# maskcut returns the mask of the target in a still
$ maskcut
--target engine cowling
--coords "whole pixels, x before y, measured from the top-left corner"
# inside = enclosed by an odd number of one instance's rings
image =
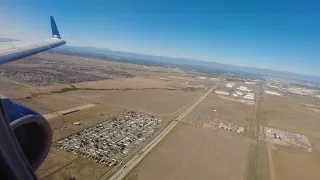
[[[51,128],[49,124],[45,118],[35,111],[29,108],[19,104],[11,102],[8,98],[1,97],[1,99],[4,111],[10,124],[11,128],[15,135],[18,141],[22,151],[27,160],[28,160],[29,164],[34,171],[38,169],[43,162],[47,156],[50,149],[51,144],[52,140],[52,132]]]

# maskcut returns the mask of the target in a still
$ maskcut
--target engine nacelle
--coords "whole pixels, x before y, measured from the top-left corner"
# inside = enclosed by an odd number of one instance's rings
[[[50,149],[52,138],[52,131],[50,126],[46,119],[38,113],[31,109],[22,105],[11,102],[8,98],[1,97],[2,104],[6,115],[12,129],[18,141],[23,152],[31,167],[34,171],[38,169],[45,159]]]

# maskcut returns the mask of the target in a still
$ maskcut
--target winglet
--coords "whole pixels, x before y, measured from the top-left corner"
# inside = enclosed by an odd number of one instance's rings
[[[52,33],[52,37],[55,38],[61,39],[61,37],[55,22],[54,18],[51,16],[50,17],[51,25]]]

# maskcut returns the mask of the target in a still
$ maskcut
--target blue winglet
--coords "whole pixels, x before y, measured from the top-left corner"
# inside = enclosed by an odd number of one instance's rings
[[[50,17],[51,25],[52,33],[52,37],[55,38],[61,39],[61,37],[56,24],[54,19],[51,15]]]

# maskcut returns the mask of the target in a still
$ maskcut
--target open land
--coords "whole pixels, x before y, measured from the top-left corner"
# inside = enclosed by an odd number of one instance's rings
[[[36,173],[37,177],[41,179],[42,178],[54,172],[72,162],[78,158],[77,156],[66,152],[55,148],[51,148],[49,153],[43,164],[37,171]]]
[[[191,101],[200,94],[196,92],[185,92],[178,90],[157,90],[151,90],[113,91],[101,91],[83,90],[75,91],[64,93],[65,96],[70,97],[75,97],[87,100],[92,102],[99,103],[107,105],[120,107],[126,109],[133,110],[141,112],[145,112],[152,115],[161,116],[166,116],[171,114],[186,104]]]
[[[46,116],[53,130],[53,143],[96,126],[102,123],[111,122],[112,117],[117,117],[130,110],[134,110],[143,113],[160,116],[171,116],[179,112],[207,90],[215,80],[203,79],[198,78],[198,73],[187,73],[177,69],[128,64],[104,61],[72,56],[43,53],[41,54],[5,65],[0,68],[1,74],[1,93],[8,97],[13,101],[27,106]],[[72,178],[80,179],[97,178],[109,171],[110,167],[56,148],[51,148],[48,157],[37,172],[37,176],[42,179],[65,179]]]
[[[56,94],[51,93],[49,94],[42,94],[33,96],[30,98],[26,98],[12,99],[13,102],[19,103],[29,107],[35,110],[41,114],[46,114],[71,108],[88,104],[90,104],[90,102],[77,98],[72,98],[63,96]]]
[[[0,80],[0,93],[11,99],[25,98],[25,97],[38,94],[42,92],[41,90],[33,88],[27,85],[21,84],[16,82],[12,82],[10,79],[3,77],[1,77]]]
[[[275,170],[276,179],[287,180],[313,179],[318,179],[320,176],[320,162],[319,158],[316,154],[307,152],[303,150],[295,148],[279,146],[271,147],[272,154],[272,158],[274,162],[273,166]]]
[[[127,177],[130,179],[217,179],[244,179],[246,171],[247,158],[251,141],[235,131],[224,129],[219,129],[217,122],[223,122],[228,125],[232,122],[234,124],[250,124],[251,121],[241,120],[245,115],[242,111],[251,112],[249,116],[252,118],[252,107],[241,103],[219,99],[216,95],[211,93],[192,111],[183,119],[179,123],[178,125],[164,140],[140,165]],[[235,112],[231,110],[228,113],[224,110],[226,107],[220,105],[228,106],[228,109],[240,105]],[[226,101],[226,104],[215,101],[217,100]],[[239,114],[241,116],[236,118]]]
[[[286,99],[272,96],[265,95],[264,100],[262,104],[261,115],[263,120],[267,121],[268,126],[280,129],[305,135],[311,143],[312,147],[315,152],[320,153],[320,141],[318,140],[320,137],[320,133],[318,130],[320,127],[320,115],[307,108],[305,108],[296,103]]]
[[[246,92],[242,92],[242,96],[233,97],[232,92],[236,91],[240,93],[240,90],[235,89],[239,87],[236,82],[233,88],[225,87],[225,85],[231,82],[225,81],[220,82],[218,87],[216,87],[214,92],[207,96],[207,97],[199,107],[192,112],[189,116],[192,122],[193,121],[201,122],[202,118],[209,117],[211,120],[224,121],[227,123],[232,123],[240,125],[244,127],[248,127],[252,122],[252,118],[254,109],[251,105],[245,102],[239,101],[237,100],[246,100],[244,97]],[[230,93],[229,95],[221,95],[218,93],[216,93],[220,91],[224,91]],[[210,112],[214,114],[210,116]],[[198,113],[201,115],[197,117]],[[253,101],[254,98],[249,100]]]
[[[122,168],[118,170],[117,171],[110,179],[121,179],[125,178],[128,174],[130,172],[135,168],[135,166],[139,164],[146,156],[147,155],[164,139],[178,123],[196,107],[212,92],[214,88],[218,85],[219,81],[216,84],[205,93],[198,98],[197,100],[192,102],[188,107],[183,109],[179,116],[173,121],[160,133],[151,141],[137,154],[130,159],[130,161],[126,162]],[[109,176],[106,174],[99,179],[105,179]]]
[[[29,85],[38,86],[45,86],[57,84],[68,84],[81,82],[105,80],[118,78],[147,77],[152,77],[157,78],[180,75],[185,75],[190,76],[198,74],[171,68],[147,66],[107,61],[75,56],[46,53],[40,53],[40,54],[17,61],[3,65],[0,68],[1,76],[8,78],[14,81]]]
[[[72,161],[65,166],[60,168],[59,170],[54,172],[51,174],[41,179],[47,180],[62,179],[68,179],[73,178],[82,180],[91,179],[98,179],[99,177],[110,169],[106,166],[84,158],[80,157],[78,157],[78,158],[73,161]]]
[[[312,105],[317,106],[320,108],[320,99],[318,98],[316,98],[311,96],[295,94],[288,92],[284,93],[283,93],[285,97],[300,104],[308,104]]]
[[[53,142],[60,139],[71,135],[87,128],[93,126],[110,119],[111,117],[120,115],[120,114],[124,112],[125,110],[119,108],[106,106],[102,105],[100,105],[89,109],[83,110],[65,115],[61,116],[48,120],[52,128],[53,132]],[[75,122],[78,122],[78,125],[74,125]]]
[[[320,98],[318,98],[308,95],[303,95],[295,94],[288,92],[284,93],[283,92],[284,97],[294,102],[312,110],[320,115]]]
[[[132,173],[130,179],[212,179],[239,179],[243,178],[244,168],[246,161],[246,156],[249,144],[250,144],[249,140],[243,139],[240,137],[234,137],[230,134],[224,133],[217,131],[206,131],[200,128],[196,128],[183,124],[179,124],[179,126],[169,135],[165,141],[139,168],[136,172]],[[235,154],[235,147],[237,150]]]
[[[298,103],[287,98],[268,95],[264,95],[261,107],[260,117],[262,122],[269,127],[283,130],[276,132],[276,135],[273,134],[272,141],[284,141],[286,134],[290,135],[289,137],[293,143],[282,142],[277,144],[285,145],[283,146],[268,144],[270,169],[273,169],[274,179],[313,179],[320,176],[318,173],[320,169],[319,163],[320,157],[319,155],[320,151],[320,134],[318,130],[320,127],[320,115]],[[302,148],[296,148],[299,147],[307,147],[307,150]],[[307,144],[310,140],[311,146]]]
[[[221,117],[219,117],[220,120],[224,120],[233,123],[241,125],[245,127],[251,124],[253,113],[253,107],[243,103],[231,101],[219,98],[217,95],[214,94],[208,97],[208,103],[211,102],[209,101],[214,102],[212,106],[214,106]]]
[[[116,164],[121,165],[120,161],[109,156],[101,160],[98,154],[107,151],[114,151],[116,155],[128,154],[127,159],[140,151],[144,144],[134,146],[136,132],[130,134],[131,130],[142,128],[143,133],[152,131],[156,134],[166,127],[164,125],[160,128],[151,123],[154,116],[163,120],[162,124],[168,124],[195,102],[217,82],[219,78],[210,75],[183,69],[154,66],[148,66],[99,60],[83,57],[45,53],[0,66],[0,92],[15,102],[23,104],[46,116],[53,130],[53,140],[55,144],[45,161],[36,173],[39,179],[97,179],[108,175]],[[131,179],[293,179],[317,179],[320,175],[320,105],[315,91],[283,85],[277,81],[264,85],[265,90],[272,90],[282,95],[269,95],[260,93],[261,81],[242,78],[224,78],[216,88],[183,119],[175,121],[178,125],[142,160],[126,178]],[[117,133],[107,131],[114,134],[110,139],[114,144],[103,144],[101,135],[109,127]],[[120,121],[130,111],[134,111],[146,118],[140,120],[132,119],[124,122]],[[88,155],[86,151],[78,151],[76,145],[80,149],[90,147],[95,151]],[[294,141],[295,147],[282,142],[284,136],[288,136],[287,140]],[[92,139],[96,141],[84,145],[81,140],[91,141]],[[300,139],[311,143],[298,144]],[[148,139],[146,143],[152,140],[153,132]],[[121,136],[128,133],[128,139]],[[141,134],[141,140],[147,134]],[[97,131],[103,127],[103,132]],[[308,150],[299,147],[306,146]],[[123,159],[124,164],[129,160]],[[124,146],[133,148],[128,150]]]
[[[189,123],[197,127],[208,128],[212,127],[215,129],[219,128],[220,123],[228,125],[231,123],[234,125],[239,126],[244,128],[244,133],[246,134],[250,133],[248,131],[252,122],[253,111],[253,107],[243,103],[231,101],[220,98],[215,94],[211,92],[203,102],[188,115],[188,119],[184,120],[184,122]]]

